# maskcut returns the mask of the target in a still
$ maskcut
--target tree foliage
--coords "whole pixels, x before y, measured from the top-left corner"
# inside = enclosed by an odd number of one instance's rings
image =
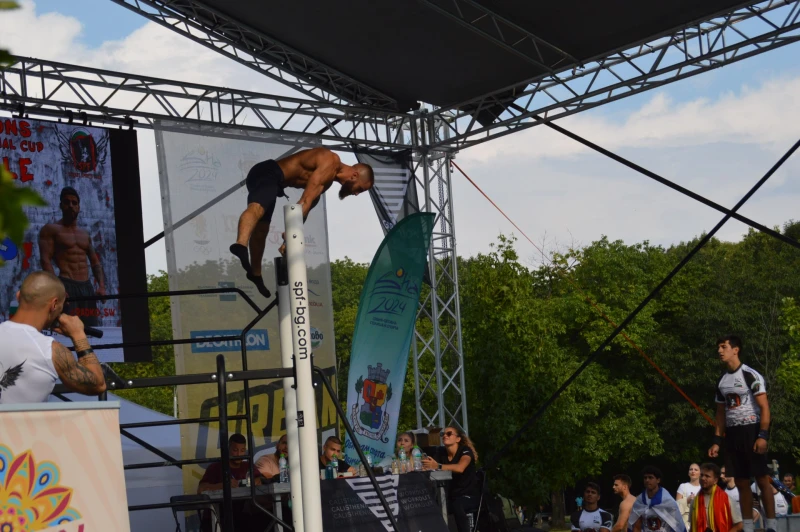
[[[528,418],[610,334],[613,328],[586,300],[587,295],[614,323],[619,323],[636,307],[697,242],[697,238],[665,249],[645,242],[631,245],[603,238],[587,246],[555,254],[550,265],[528,269],[515,250],[515,239],[501,236],[490,252],[458,261],[470,432],[485,461],[505,444]],[[795,412],[800,395],[800,287],[796,272],[800,270],[800,252],[766,235],[751,231],[738,244],[712,240],[625,329],[626,334],[713,420],[715,384],[721,371],[716,354],[716,339],[725,334],[739,334],[744,340],[743,360],[766,378],[773,418],[771,452],[785,468],[792,466],[791,452],[800,457],[800,429]],[[682,480],[687,463],[704,459],[712,430],[709,422],[633,347],[620,336],[566,390],[501,458],[489,477],[495,488],[519,501],[534,504],[550,502],[550,494],[572,486],[585,477],[624,471],[652,460],[664,466],[667,486]],[[347,260],[332,263],[334,306],[341,389],[346,389],[350,346],[360,292],[368,266]],[[413,379],[407,377],[402,402],[400,429],[415,427]],[[800,234],[800,224],[789,222],[782,231],[796,240]],[[418,321],[418,328],[430,327],[429,323]]]
[[[16,245],[21,245],[28,222],[27,217],[22,208],[29,206],[45,206],[46,202],[32,189],[27,187],[19,187],[15,185],[12,174],[6,169],[5,165],[0,163],[0,243],[8,236]],[[12,64],[13,59],[8,50],[0,49],[0,71]],[[0,11],[14,9],[20,6],[14,1],[0,0]]]
[[[175,365],[174,348],[170,346],[152,347],[153,361],[146,363],[123,363],[111,364],[112,368],[124,379],[128,379],[175,375]],[[124,390],[114,392],[121,397],[156,411],[169,415],[174,413],[173,387],[161,387]],[[148,299],[150,318],[151,341],[172,339],[172,324],[170,300],[167,296]],[[166,272],[161,271],[158,275],[148,275],[148,292],[168,291],[168,280]]]
[[[522,425],[609,335],[613,327],[584,300],[587,295],[614,323],[620,323],[695,244],[695,240],[664,248],[646,242],[630,245],[604,238],[585,246],[554,255],[550,265],[528,268],[518,256],[515,239],[501,236],[490,252],[458,261],[470,435],[480,451],[482,466],[510,439]],[[771,453],[789,471],[800,457],[800,426],[795,412],[800,396],[800,301],[800,251],[762,234],[750,231],[738,244],[712,240],[626,329],[626,334],[707,414],[714,417],[714,387],[721,371],[716,354],[716,339],[723,334],[739,334],[744,340],[743,361],[765,375],[773,417]],[[582,479],[624,471],[633,473],[646,462],[661,464],[667,488],[684,480],[686,464],[704,459],[712,431],[708,421],[673,388],[636,349],[619,336],[506,452],[488,474],[494,489],[524,504],[548,504],[551,494],[573,487]],[[347,259],[331,262],[340,400],[347,401],[349,360],[358,303],[369,265]],[[153,363],[117,366],[123,377],[175,374],[172,348],[157,348]],[[172,389],[122,391],[130,399],[168,414],[172,411]],[[411,356],[402,395],[400,430],[417,427]],[[169,299],[150,301],[152,338],[171,338]],[[149,278],[149,290],[166,290],[167,280],[164,273]],[[788,223],[782,231],[793,238],[800,236],[800,224]],[[417,324],[425,338],[431,324],[420,319]]]

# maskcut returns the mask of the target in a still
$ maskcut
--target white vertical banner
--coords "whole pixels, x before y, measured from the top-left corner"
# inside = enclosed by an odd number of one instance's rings
[[[244,182],[250,169],[259,162],[281,158],[310,146],[288,141],[279,136],[215,127],[184,126],[161,122],[156,128],[170,287],[174,290],[232,287],[240,288],[262,308],[269,303],[246,278],[240,263],[228,250],[236,239],[239,216],[247,206],[247,192]],[[334,335],[325,206],[324,200],[310,214],[305,225],[305,259],[308,269],[308,300],[309,314],[314,324],[310,331],[309,341],[317,364],[333,375],[335,370]],[[257,314],[236,294],[213,295],[172,297],[174,338],[206,338],[239,334]],[[284,406],[284,388],[281,381],[250,382],[251,417],[257,454],[272,452],[288,423]],[[221,353],[226,356],[226,367],[231,370],[242,369],[240,341],[209,341],[175,347],[177,374],[215,372],[215,356]],[[248,369],[279,368],[282,363],[277,307],[254,326],[247,336]],[[286,188],[287,197],[278,198],[267,239],[262,271],[266,286],[276,294],[273,258],[278,255],[284,229],[282,206],[299,201],[302,189]],[[178,387],[179,417],[212,417],[218,414],[216,385]],[[218,432],[215,424],[181,426],[183,458],[219,457]],[[317,419],[307,419],[306,423],[328,430],[336,426],[336,409],[328,393],[317,393]],[[228,385],[229,415],[244,414],[244,396],[241,382]],[[185,490],[193,494],[206,466],[183,467]],[[229,431],[247,434],[244,420],[230,422]]]

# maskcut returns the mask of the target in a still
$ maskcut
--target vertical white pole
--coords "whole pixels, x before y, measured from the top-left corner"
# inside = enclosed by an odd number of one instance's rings
[[[316,400],[313,386],[308,296],[302,209],[301,205],[291,204],[284,206],[286,244],[286,256],[288,269],[290,312],[296,374],[297,416],[300,450],[304,527],[310,531],[317,532],[322,531],[321,497],[318,461]]]
[[[304,532],[303,522],[302,479],[301,471],[300,450],[297,420],[297,398],[294,386],[294,378],[284,378],[283,382],[287,436],[290,485],[291,494],[293,527],[296,532]],[[286,260],[282,257],[277,257],[275,261],[276,280],[278,303],[278,309],[282,367],[286,369],[293,367],[293,355],[292,322],[290,314],[290,294]]]

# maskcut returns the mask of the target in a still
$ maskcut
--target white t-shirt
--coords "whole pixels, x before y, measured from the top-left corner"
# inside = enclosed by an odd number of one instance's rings
[[[41,333],[34,327],[10,321],[0,322],[0,404],[25,403],[37,403],[46,402],[58,378],[52,359],[52,347],[53,339]]]
[[[763,377],[756,371],[744,364],[740,364],[739,368],[733,372],[726,372],[720,378],[717,385],[717,390],[715,399],[716,403],[725,405],[726,419],[726,427],[731,427],[760,423],[760,408],[755,401],[755,396],[766,393],[766,387]]]
[[[684,498],[688,499],[698,494],[701,489],[700,485],[695,486],[688,482],[686,483],[681,483],[676,493],[679,494]]]
[[[776,517],[788,515],[789,506],[784,496],[780,492],[776,492],[773,496],[774,497],[775,513]],[[751,485],[751,491],[760,497],[761,493],[760,488],[755,481]],[[762,505],[763,507],[763,500]]]
[[[783,494],[779,493],[774,493],[775,508],[775,512],[776,516],[784,516],[788,515],[789,507],[787,502]]]
[[[610,513],[598,508],[594,511],[582,510],[578,510],[571,515],[571,528],[572,532],[599,532],[603,530],[611,531],[613,524],[613,517]]]
[[[739,506],[740,496],[738,488],[734,484],[734,487],[732,488],[725,487],[725,491],[731,503],[732,509],[734,505]]]

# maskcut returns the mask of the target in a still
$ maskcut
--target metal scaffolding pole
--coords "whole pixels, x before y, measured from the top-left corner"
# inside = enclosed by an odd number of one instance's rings
[[[456,240],[454,227],[450,162],[453,154],[418,150],[416,178],[424,193],[424,210],[436,214],[436,221],[429,253],[428,276],[431,284],[429,292],[420,302],[413,352],[414,360],[415,396],[417,403],[417,423],[419,428],[432,425],[442,427],[453,423],[468,431],[466,395],[458,283]],[[445,127],[431,115],[423,114],[420,121],[420,138],[425,145],[435,142],[448,133]]]
[[[355,145],[388,150],[406,149],[410,147],[404,133],[408,128],[402,127],[413,117],[405,114],[313,100],[232,89],[118,72],[38,59],[17,57],[12,65],[0,72],[0,109],[12,112],[79,122],[149,128],[158,120],[178,124],[203,127],[206,134],[214,133],[214,127],[236,128],[238,138],[260,140],[264,133],[276,133],[276,140],[291,144],[298,144],[312,139],[325,142],[331,149],[350,150]]]

